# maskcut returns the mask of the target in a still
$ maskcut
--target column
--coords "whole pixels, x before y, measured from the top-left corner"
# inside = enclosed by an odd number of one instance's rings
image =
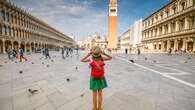
[[[169,23],[168,26],[168,33],[171,33],[171,23]]]
[[[165,34],[165,26],[163,24],[162,29],[162,34]]]
[[[189,3],[187,4],[188,6],[189,7],[193,5],[193,1],[195,0],[188,0],[187,2]]]
[[[161,43],[161,52],[164,52],[165,50],[164,45],[165,47],[165,42],[163,40]]]
[[[179,31],[179,21],[175,21],[177,22],[174,24],[176,24],[175,29],[176,32]]]
[[[18,41],[18,47],[21,48],[21,43],[22,42]]]
[[[193,52],[195,52],[195,37],[193,40]]]
[[[159,28],[157,28],[157,36],[159,36]]]
[[[159,42],[156,42],[156,49],[158,52],[159,48]]]
[[[174,41],[174,50],[178,50],[178,40],[176,38]]]
[[[24,42],[24,52],[27,52],[27,44],[28,43]]]
[[[155,37],[155,29],[152,30],[153,34],[152,36]]]
[[[189,29],[189,17],[185,17],[185,25],[184,29],[187,29],[185,30]]]
[[[3,38],[2,42],[3,46],[2,44],[3,48],[3,53],[6,53],[5,48],[5,40]]]
[[[167,50],[171,47],[171,43],[170,40],[167,40]]]
[[[186,39],[183,39],[183,43],[182,48],[184,50],[186,50]]]

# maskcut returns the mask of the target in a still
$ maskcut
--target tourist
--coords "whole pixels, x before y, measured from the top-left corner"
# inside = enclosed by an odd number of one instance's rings
[[[17,57],[17,52],[14,48],[13,50],[13,58],[16,59]]]
[[[128,49],[125,49],[125,54],[128,54]]]
[[[107,87],[107,84],[106,79],[104,75],[104,65],[105,65],[104,61],[107,61],[112,59],[112,57],[108,55],[101,51],[101,49],[97,46],[96,46],[92,48],[90,53],[89,53],[80,61],[85,62],[90,62],[91,69],[90,84],[90,90],[94,91],[93,92],[93,110],[102,110],[102,90]],[[90,57],[92,57],[91,61],[90,58]]]
[[[11,60],[12,60],[11,55],[12,57],[12,49],[10,48],[9,47],[7,51],[8,59]]]
[[[26,62],[28,60],[23,56],[24,52],[25,51],[21,48],[19,48],[19,55],[20,61],[21,63],[23,58]]]
[[[66,57],[69,57],[69,50],[70,49],[66,48]]]
[[[49,58],[50,60],[51,58],[49,54],[49,49],[47,48],[45,48],[45,59]]]
[[[64,48],[61,49],[62,58],[65,59],[64,54]]]
[[[138,55],[142,54],[141,53],[141,51],[138,47]]]

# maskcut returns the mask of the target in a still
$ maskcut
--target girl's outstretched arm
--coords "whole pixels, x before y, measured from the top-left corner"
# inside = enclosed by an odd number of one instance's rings
[[[112,56],[109,55],[103,52],[100,54],[104,55],[102,56],[104,61],[107,61],[112,59]],[[105,57],[104,58],[104,56],[105,56]]]
[[[91,56],[91,53],[88,53],[86,56],[81,59],[81,62],[89,62],[90,61],[89,57]]]

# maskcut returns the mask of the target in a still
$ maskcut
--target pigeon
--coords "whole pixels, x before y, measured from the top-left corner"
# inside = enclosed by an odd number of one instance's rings
[[[38,92],[38,90],[36,90],[28,89],[28,91],[32,94],[34,94]]]
[[[80,95],[80,97],[84,97],[84,93]]]
[[[31,63],[34,64],[34,62]]]
[[[0,67],[3,67],[3,65],[0,65]]]
[[[188,60],[192,59],[190,58],[192,57],[188,57]]]
[[[156,63],[158,61],[154,60],[153,59],[153,63]]]
[[[17,61],[14,62],[17,63]]]
[[[71,80],[68,78],[65,80],[68,82]]]
[[[21,70],[18,72],[21,74],[24,72]]]
[[[44,62],[41,63],[44,64]]]
[[[49,67],[49,65],[45,66],[48,67]]]
[[[188,61],[184,61],[184,63],[188,63]]]
[[[145,60],[147,60],[147,57],[145,57]]]
[[[133,60],[128,60],[132,63],[135,63],[135,61]]]
[[[51,62],[54,62],[54,60],[51,60]]]
[[[78,67],[76,65],[75,69],[78,70]]]

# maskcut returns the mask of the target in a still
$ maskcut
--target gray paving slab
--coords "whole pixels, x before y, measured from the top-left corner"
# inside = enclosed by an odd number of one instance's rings
[[[45,60],[41,54],[32,54],[27,56],[28,60],[27,62],[17,63],[7,60],[5,55],[0,57],[1,61],[0,65],[4,65],[0,69],[0,110],[92,110],[92,97],[91,92],[89,89],[89,83],[90,69],[87,64],[82,63],[78,60],[84,55],[82,53],[79,58],[75,55],[62,61],[60,53],[55,52],[51,52],[52,58],[55,61]],[[175,73],[170,75],[181,80],[194,84],[195,78],[193,73],[195,65],[195,57],[191,55],[181,56],[169,56],[161,54],[145,54],[140,56],[132,55],[116,54],[112,61],[107,62],[105,68],[108,87],[104,90],[103,95],[104,96],[103,105],[104,110],[180,110],[195,110],[195,89],[175,81],[162,76],[153,72],[136,66],[136,65],[117,59],[118,56],[127,60],[134,59],[135,63],[162,73],[164,74]],[[39,91],[35,94],[30,94],[28,88]],[[192,59],[186,63],[183,62],[190,57]],[[190,74],[180,74],[184,72],[188,73]],[[18,72],[22,70],[22,75]],[[144,60],[146,56],[148,60]],[[157,60],[154,64],[153,60]],[[69,77],[70,81],[66,80]],[[80,97],[82,93],[84,96]],[[78,69],[74,68],[78,67]]]

